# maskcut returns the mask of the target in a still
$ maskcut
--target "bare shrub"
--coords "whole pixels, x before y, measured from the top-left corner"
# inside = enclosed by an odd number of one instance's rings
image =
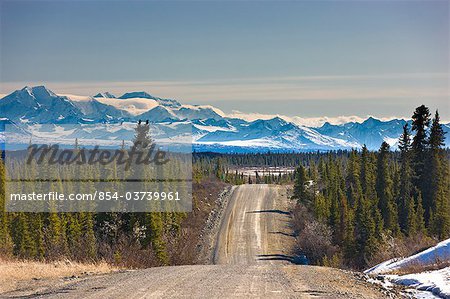
[[[414,273],[418,273],[428,271],[439,270],[448,267],[450,267],[450,261],[441,259],[438,257],[436,257],[433,263],[429,264],[423,264],[419,262],[414,262],[408,263],[405,267],[404,265],[401,269],[390,272],[390,274],[404,275]]]
[[[329,226],[315,219],[311,212],[310,213],[304,205],[298,204],[293,212],[293,223],[294,229],[297,233],[296,248],[297,253],[306,255],[311,264],[322,264],[325,262],[331,266],[340,266],[340,259],[338,259],[338,247],[332,244],[332,231]],[[333,261],[333,263],[329,263],[329,261]]]
[[[372,266],[388,260],[396,258],[400,258],[413,255],[426,249],[434,245],[437,241],[423,234],[416,234],[408,237],[395,237],[388,235],[384,235],[380,242],[379,249],[374,255],[369,264]]]

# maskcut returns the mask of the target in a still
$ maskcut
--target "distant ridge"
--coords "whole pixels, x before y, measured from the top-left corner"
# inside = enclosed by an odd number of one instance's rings
[[[44,86],[26,87],[9,94],[0,100],[0,117],[4,122],[10,121],[18,127],[18,132],[39,128],[39,124],[101,124],[106,123],[127,124],[130,129],[138,119],[150,121],[156,132],[166,132],[174,141],[183,134],[191,134],[194,147],[197,151],[248,152],[273,150],[278,151],[296,151],[333,150],[359,148],[365,145],[371,150],[377,150],[384,140],[395,150],[404,125],[411,122],[400,119],[385,121],[370,117],[362,122],[352,122],[336,125],[326,122],[320,127],[310,127],[296,124],[281,117],[249,121],[239,118],[229,118],[221,110],[209,105],[186,105],[174,100],[155,97],[144,91],[126,93],[118,98],[108,92],[100,93],[93,97],[72,95],[58,95]],[[107,140],[122,140],[128,133],[122,130],[106,130],[95,134]],[[86,131],[81,127],[79,131],[68,136],[92,137],[92,132]],[[444,132],[450,132],[450,124],[442,124]],[[450,147],[450,134],[447,134],[446,147]]]
[[[116,96],[108,92],[102,92],[104,93],[99,93],[93,96],[96,98],[116,98]]]
[[[160,105],[168,107],[175,108],[180,107],[181,105],[178,101],[171,99],[162,99],[164,98],[155,97],[148,93],[143,91],[139,91],[137,92],[132,92],[126,93],[119,97],[119,99],[143,98],[147,99],[151,99],[157,101]]]

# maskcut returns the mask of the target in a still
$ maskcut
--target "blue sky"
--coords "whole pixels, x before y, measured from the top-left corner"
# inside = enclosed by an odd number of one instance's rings
[[[1,93],[7,93],[26,84],[44,83],[59,93],[90,94],[106,90],[119,94],[131,90],[145,90],[162,97],[173,97],[188,103],[211,104],[229,112],[233,110],[307,117],[348,115],[409,116],[416,105],[422,103],[441,110],[444,118],[450,119],[449,76],[449,1],[175,1],[33,1],[1,1],[1,53]]]

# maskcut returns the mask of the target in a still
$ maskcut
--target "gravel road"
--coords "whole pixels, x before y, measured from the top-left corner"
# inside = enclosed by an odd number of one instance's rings
[[[262,263],[266,264],[283,263],[290,263],[292,257],[290,254],[290,250],[293,246],[294,239],[289,224],[290,219],[289,208],[290,203],[286,193],[286,188],[281,186],[259,185],[243,185],[234,190],[228,206],[225,212],[224,218],[218,234],[218,237],[214,254],[214,264],[247,264]]]
[[[289,226],[289,201],[284,187],[268,185],[243,185],[234,189],[224,215],[219,231],[214,257],[215,265],[202,265],[162,267],[131,271],[106,275],[87,277],[57,285],[38,292],[9,292],[8,297],[24,296],[50,298],[236,298],[358,298],[391,298],[378,287],[370,284],[361,279],[359,274],[331,268],[295,265],[291,263],[292,257],[290,250],[293,240]]]

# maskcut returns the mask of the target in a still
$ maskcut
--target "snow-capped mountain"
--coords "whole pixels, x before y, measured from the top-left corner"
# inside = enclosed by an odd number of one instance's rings
[[[336,138],[343,139],[360,144],[365,144],[369,148],[374,149],[378,148],[383,141],[385,141],[392,146],[396,146],[400,135],[402,134],[402,128],[406,122],[405,120],[400,120],[396,119],[384,122],[369,116],[363,123],[352,122],[341,125],[333,125],[327,122],[322,127],[315,129],[321,134]]]
[[[94,98],[116,98],[116,96],[108,92],[102,92],[104,93],[99,93],[95,95],[94,94]]]
[[[13,121],[18,122],[51,123],[57,123],[66,120],[79,122],[82,121],[83,114],[77,106],[66,97],[62,97],[57,95],[43,86],[38,86],[36,87],[25,87],[10,94],[3,98],[0,102],[0,115]]]
[[[165,99],[157,97],[155,97],[147,93],[147,92],[142,91],[140,92],[134,92],[126,93],[120,97],[118,98],[121,99],[126,99],[137,98],[150,99],[155,101],[159,104],[166,107],[175,108],[180,107],[181,105],[178,101],[171,99]]]
[[[259,119],[251,122],[238,118],[230,118],[217,108],[207,105],[185,105],[175,100],[159,98],[144,92],[134,92],[126,93],[118,98],[108,92],[100,93],[94,96],[58,95],[43,86],[26,87],[0,99],[0,117],[9,127],[14,129],[15,136],[32,133],[36,137],[40,131],[46,131],[43,138],[50,138],[51,134],[72,144],[74,139],[104,140],[110,142],[133,139],[133,129],[137,120],[149,120],[154,135],[175,140],[181,136],[191,135],[195,150],[205,150],[231,152],[276,150],[281,151],[329,150],[359,148],[366,144],[369,149],[376,150],[384,140],[395,148],[406,120],[383,121],[370,117],[361,123],[351,122],[340,125],[325,124],[317,128],[298,125],[279,117],[267,120]],[[29,142],[29,138],[16,137],[17,141]],[[444,131],[450,132],[450,124],[443,125]],[[47,124],[44,130],[41,124]]]
[[[129,117],[129,112],[118,110],[111,106],[103,104],[91,97],[83,97],[75,96],[73,100],[68,96],[58,95],[43,86],[29,87],[28,86],[14,92],[0,100],[0,113],[1,117],[5,117],[16,123],[42,123],[46,124],[50,123],[59,124],[102,122]]]
[[[138,116],[141,120],[142,119],[148,120],[154,123],[162,122],[173,121],[179,120],[179,117],[171,110],[166,107],[162,106],[156,106],[150,110]]]

